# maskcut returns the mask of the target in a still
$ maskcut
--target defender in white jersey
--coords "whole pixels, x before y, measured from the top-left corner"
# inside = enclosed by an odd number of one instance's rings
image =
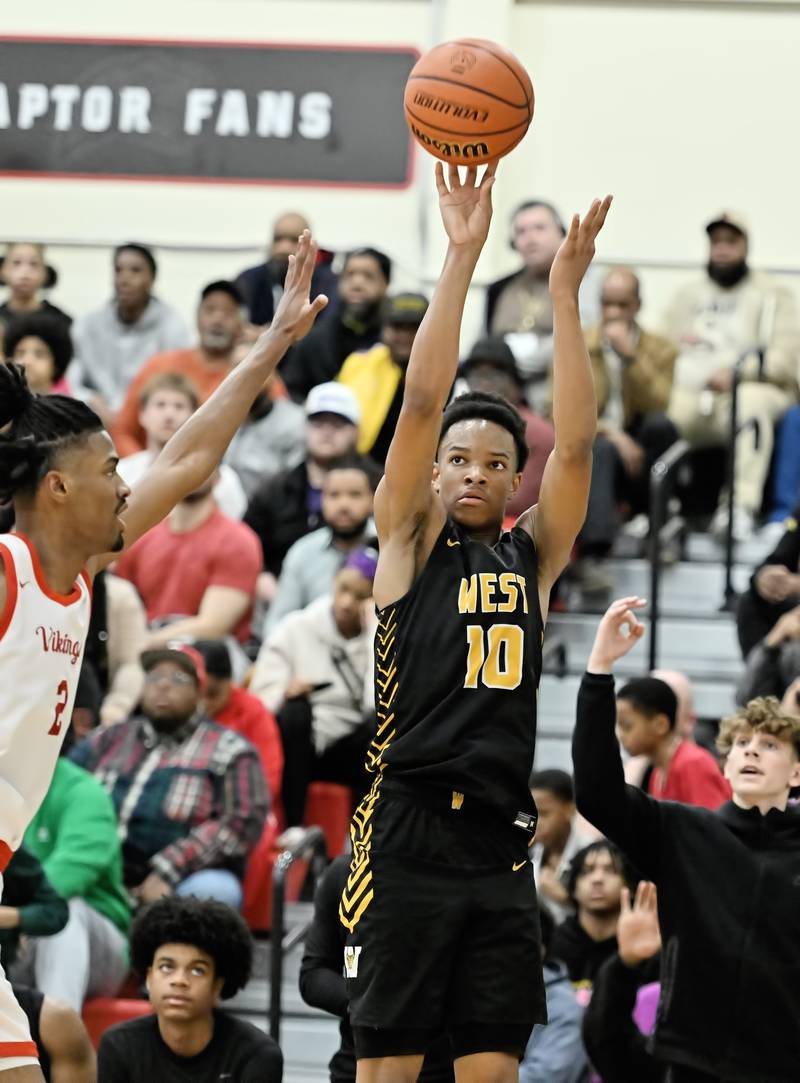
[[[180,501],[200,487],[217,467],[225,449],[289,346],[307,333],[328,299],[308,300],[317,249],[306,230],[290,263],[285,289],[273,321],[244,360],[170,441],[132,493],[117,473],[118,455],[101,421],[85,403],[60,396],[36,396],[28,389],[22,368],[0,364],[0,503],[14,502],[15,534],[0,536],[0,871],[4,870],[48,789],[71,713],[88,629],[93,575],[160,520]],[[14,999],[9,984],[0,970],[0,1071],[3,1083],[43,1083],[26,1017]]]

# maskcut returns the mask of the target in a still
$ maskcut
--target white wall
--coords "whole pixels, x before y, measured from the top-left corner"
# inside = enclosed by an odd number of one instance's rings
[[[663,265],[644,271],[646,318],[654,320],[682,271],[668,265],[704,260],[703,222],[724,204],[742,209],[753,223],[753,262],[800,273],[794,209],[799,153],[791,115],[800,94],[800,67],[795,59],[800,19],[796,4],[695,3],[513,2],[509,0],[204,0],[140,0],[134,5],[109,4],[102,0],[39,0],[3,11],[3,32],[359,43],[427,45],[457,34],[493,37],[514,49],[532,72],[537,96],[536,116],[529,136],[505,163],[496,189],[497,223],[477,276],[481,283],[514,267],[506,242],[507,212],[519,199],[535,194],[554,199],[565,213],[585,207],[592,195],[612,191],[617,199],[600,248],[601,260]],[[273,215],[295,205],[308,213],[322,242],[336,248],[369,241],[388,249],[399,265],[398,284],[411,285],[436,273],[442,245],[432,194],[430,159],[421,157],[418,187],[394,192],[300,188],[0,179],[0,236],[50,241],[50,257],[62,275],[54,300],[77,314],[93,306],[109,292],[109,246],[123,239],[144,239],[160,246],[161,293],[190,315],[199,286],[210,278],[233,273],[259,256]],[[480,323],[481,295],[477,289],[468,310],[464,339],[471,338]]]

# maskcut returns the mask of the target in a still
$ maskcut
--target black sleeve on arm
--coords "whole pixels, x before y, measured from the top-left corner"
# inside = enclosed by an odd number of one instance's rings
[[[591,1063],[605,1083],[630,1083],[633,1079],[640,1083],[659,1083],[663,1077],[663,1065],[658,1065],[648,1050],[648,1042],[632,1019],[640,980],[640,972],[625,965],[617,953],[606,961],[595,976],[591,999],[585,1011],[582,1027],[583,1040]]]
[[[751,585],[755,591],[754,578],[765,565],[784,565],[792,574],[797,573],[800,560],[800,530],[797,526],[793,526],[784,532],[773,551],[757,566],[751,578]],[[792,517],[796,522],[800,521],[800,506],[793,510]]]
[[[659,803],[640,790],[625,783],[619,748],[615,733],[616,708],[613,676],[585,673],[578,692],[576,724],[573,736],[572,751],[577,810],[594,826],[621,848],[643,876],[656,880],[660,854],[661,819]]]
[[[242,1074],[237,1076],[237,1083],[282,1083],[283,1077],[283,1055],[279,1046],[271,1039],[257,1045]],[[101,1081],[102,1077],[97,1077]]]
[[[132,1083],[132,1078],[129,1073],[124,1040],[122,1035],[112,1029],[104,1034],[101,1039],[98,1051],[97,1065],[98,1079],[105,1083]]]
[[[319,885],[315,898],[313,922],[307,934],[299,978],[300,993],[306,1003],[342,1018],[346,1015],[348,1002],[345,979],[343,973],[344,930],[338,917],[339,901],[347,879],[348,863],[347,857],[338,857],[329,867]]]

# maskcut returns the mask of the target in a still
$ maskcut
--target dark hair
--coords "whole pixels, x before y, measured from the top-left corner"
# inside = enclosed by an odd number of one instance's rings
[[[73,356],[73,348],[69,330],[64,320],[42,311],[16,317],[9,322],[4,335],[4,353],[7,358],[11,358],[20,341],[27,337],[38,337],[46,344],[53,357],[53,383],[57,382],[64,374]]]
[[[529,786],[530,790],[537,789],[547,791],[559,800],[565,803],[574,803],[574,790],[572,776],[563,770],[553,768],[534,771],[530,777]]]
[[[163,945],[173,943],[190,945],[208,954],[214,960],[215,976],[224,979],[220,997],[227,999],[235,995],[249,980],[252,962],[252,939],[249,929],[240,915],[226,904],[213,900],[202,900],[192,897],[167,896],[144,908],[134,920],[130,935],[132,967],[143,978],[153,963],[156,954]]]
[[[675,728],[678,708],[677,696],[671,687],[664,681],[654,677],[647,676],[631,680],[617,691],[616,696],[631,703],[634,708],[650,719],[660,714],[666,715],[671,730]]]
[[[530,209],[541,208],[546,210],[551,216],[554,223],[564,237],[567,232],[563,219],[552,203],[542,200],[536,199],[532,199],[523,202],[516,207],[511,216],[512,229],[515,220],[520,213]]]
[[[439,448],[449,429],[455,424],[465,420],[478,419],[489,421],[502,427],[513,436],[517,457],[516,471],[522,471],[527,463],[529,451],[526,438],[526,426],[518,411],[503,397],[487,392],[469,392],[455,398],[444,411],[439,440]]]
[[[575,892],[578,880],[584,873],[587,862],[594,855],[600,853],[608,853],[611,859],[614,870],[621,876],[626,885],[630,888],[634,886],[638,878],[634,870],[621,850],[612,842],[606,839],[600,839],[586,846],[575,854],[567,872],[566,883],[566,889],[571,900],[575,903]]]
[[[145,383],[139,394],[139,406],[144,407],[152,396],[162,390],[170,390],[185,395],[190,402],[194,411],[199,407],[199,395],[194,383],[181,373],[173,371],[158,373]]]
[[[147,263],[149,267],[153,278],[155,279],[157,275],[157,264],[155,258],[151,249],[143,244],[135,242],[129,242],[117,246],[114,250],[113,261],[115,265],[118,257],[123,251],[132,251],[140,255]]]
[[[328,465],[325,476],[336,470],[356,470],[365,474],[372,491],[375,492],[383,473],[381,467],[368,457],[361,455],[356,452],[350,452],[333,461]]]
[[[384,252],[372,247],[361,247],[348,252],[344,261],[343,270],[345,269],[352,258],[361,257],[370,257],[377,263],[384,278],[387,284],[391,282],[392,264],[391,260]]]
[[[231,679],[233,672],[230,652],[224,640],[197,640],[192,644],[202,657],[205,664],[207,674],[218,679]]]
[[[240,308],[245,304],[244,298],[240,289],[235,283],[229,280],[215,280],[204,287],[201,293],[201,303],[210,295],[216,292],[226,293]]]
[[[555,921],[548,909],[541,902],[538,906],[540,926],[541,944],[543,955],[543,962],[550,963],[554,961],[552,955],[552,943],[555,931]]]
[[[22,366],[9,362],[0,365],[0,431],[0,456],[0,505],[9,502],[19,493],[27,492],[32,494],[53,464],[57,455],[71,445],[82,442],[92,433],[102,431],[104,427],[100,418],[83,401],[60,395],[35,395],[28,387]]]

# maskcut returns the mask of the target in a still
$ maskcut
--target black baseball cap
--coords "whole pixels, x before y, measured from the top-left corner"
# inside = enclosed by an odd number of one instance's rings
[[[206,684],[207,674],[204,659],[200,652],[192,645],[183,643],[176,643],[165,647],[145,651],[141,655],[140,661],[143,671],[148,672],[158,664],[164,662],[171,662],[177,665],[195,680],[198,687],[202,689]]]
[[[479,339],[472,348],[469,354],[461,363],[461,374],[466,375],[471,368],[477,365],[489,365],[506,372],[521,386],[524,382],[519,371],[513,352],[503,338],[493,336]]]
[[[396,294],[388,298],[384,309],[383,322],[389,325],[419,327],[428,307],[428,299],[420,293],[407,292]]]
[[[210,283],[204,287],[201,293],[201,302],[210,295],[217,292],[225,293],[233,299],[236,304],[240,307],[244,305],[244,298],[241,291],[235,283],[229,280],[217,280]]]

